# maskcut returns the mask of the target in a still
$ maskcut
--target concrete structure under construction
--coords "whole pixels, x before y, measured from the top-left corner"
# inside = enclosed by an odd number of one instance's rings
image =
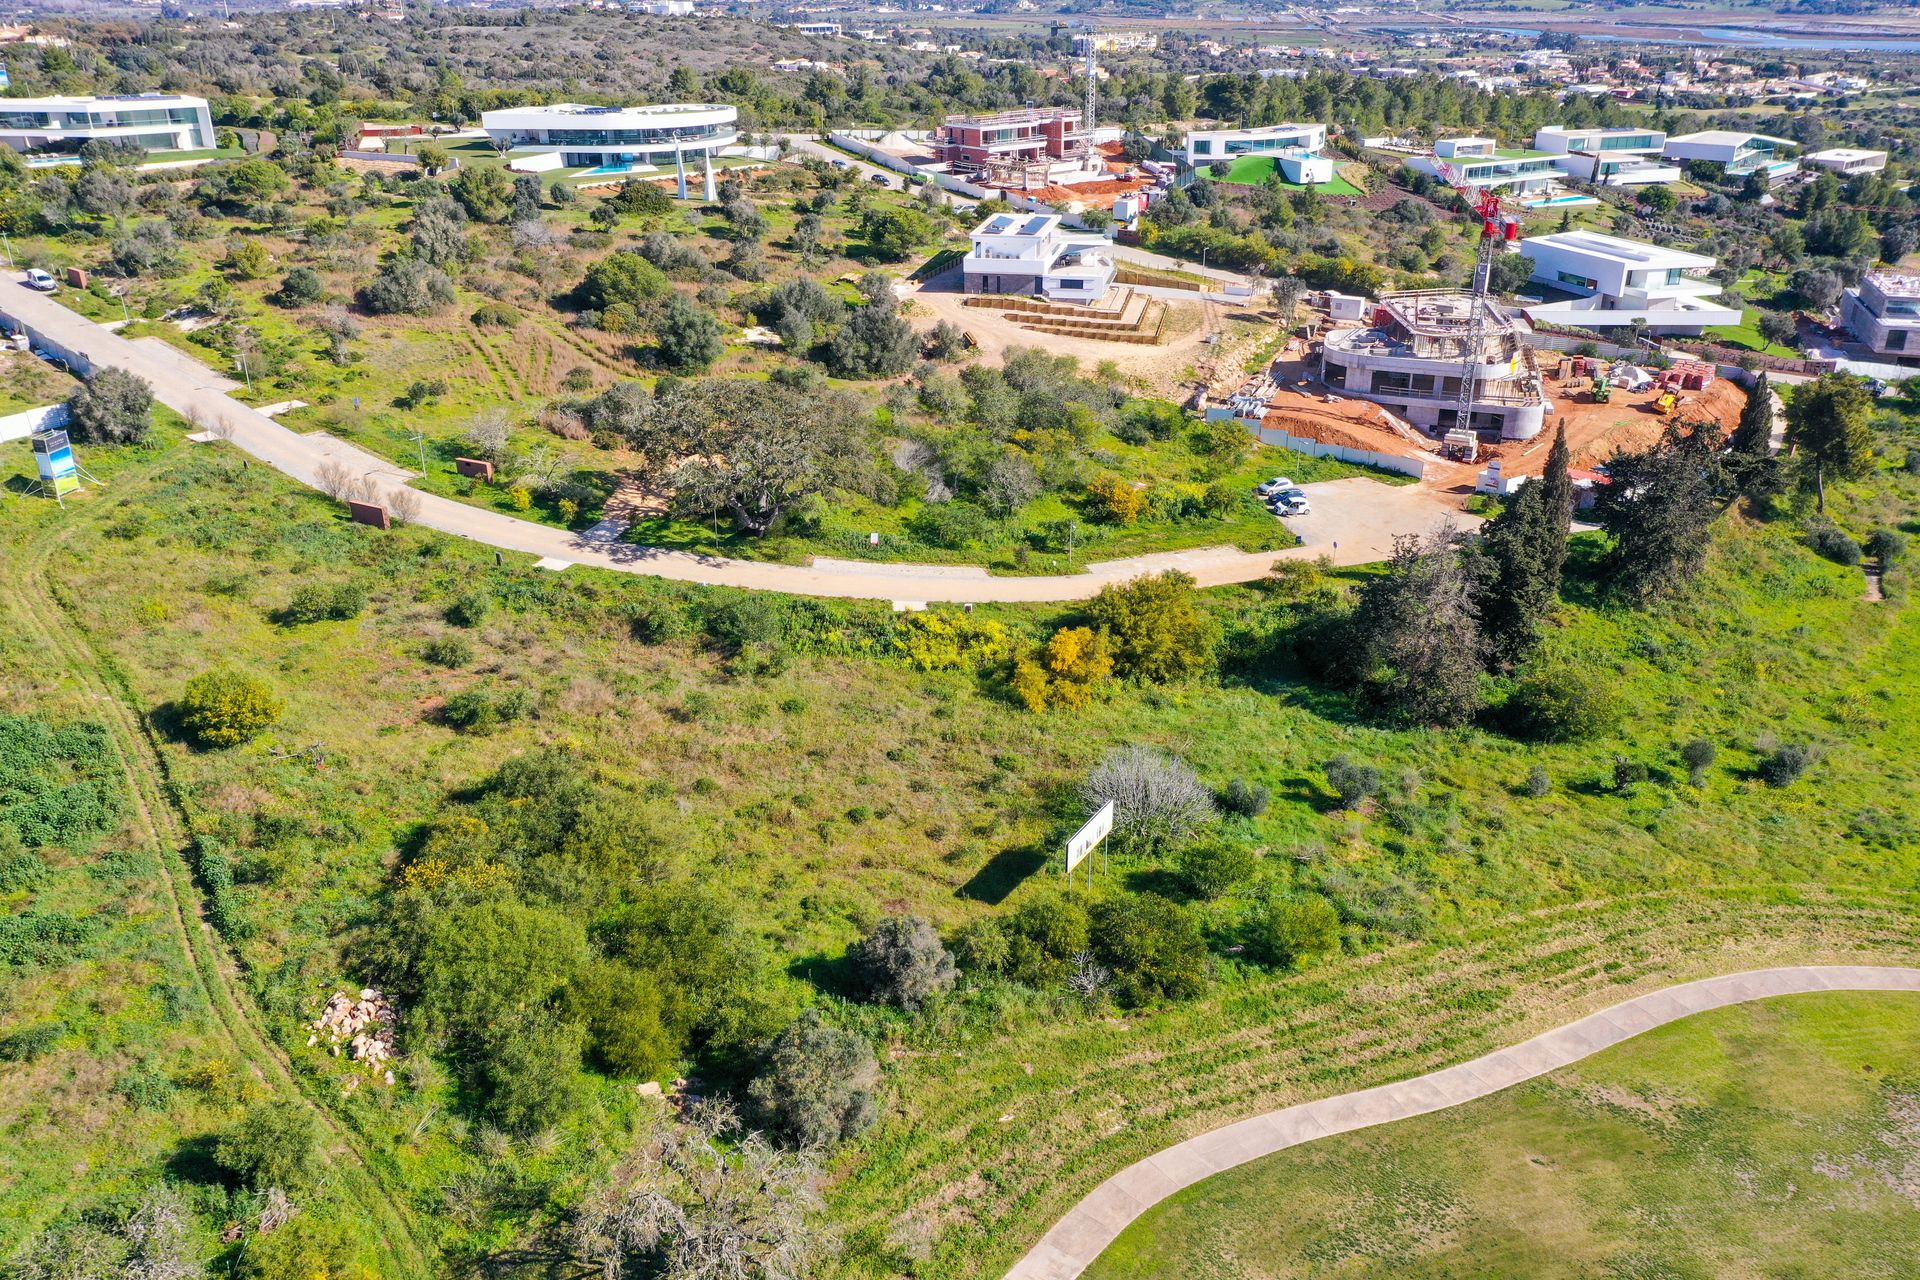
[[[1104,166],[1092,150],[1092,137],[1083,124],[1083,110],[1075,107],[1021,108],[988,115],[949,117],[936,131],[932,148],[935,160],[953,173],[992,185],[1019,188],[1105,175]]]
[[[1527,306],[1526,313],[1530,320],[1594,330],[1635,326],[1653,334],[1700,335],[1708,326],[1739,325],[1743,311],[1718,300],[1723,290],[1704,276],[1717,265],[1712,257],[1582,229],[1530,237],[1519,241],[1520,250],[1533,264],[1532,280],[1562,293],[1574,295],[1570,300]]]
[[[1065,231],[1056,215],[1004,213],[995,215],[971,233],[971,248],[962,261],[965,292],[973,294],[1033,295],[1054,302],[1087,304],[1100,301],[1112,287],[1117,270],[1109,244],[1101,235]]]
[[[1367,327],[1333,329],[1324,336],[1320,367],[1321,379],[1335,393],[1378,402],[1413,425],[1437,436],[1462,427],[1508,440],[1526,440],[1540,433],[1551,407],[1533,351],[1521,341],[1525,326],[1497,303],[1483,300],[1480,324],[1474,325],[1472,296],[1460,290],[1429,290],[1386,294],[1377,302]],[[1469,357],[1474,361],[1476,388],[1468,425],[1459,423],[1457,405],[1462,370]]]
[[[1867,271],[1857,287],[1846,289],[1841,302],[1841,320],[1849,332],[1876,356],[1903,363],[1920,357],[1920,276],[1896,271]]]

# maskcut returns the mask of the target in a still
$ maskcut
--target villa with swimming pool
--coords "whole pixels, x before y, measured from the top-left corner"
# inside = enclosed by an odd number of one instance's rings
[[[661,104],[629,107],[562,104],[498,109],[482,113],[481,126],[495,143],[507,147],[508,167],[517,172],[538,173],[566,169],[598,174],[649,177],[669,173],[677,177],[679,197],[688,198],[688,164],[699,165],[705,200],[717,198],[712,158],[738,141],[736,107],[713,104]]]

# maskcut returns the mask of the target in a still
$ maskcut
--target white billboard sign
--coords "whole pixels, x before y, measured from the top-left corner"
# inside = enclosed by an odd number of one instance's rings
[[[1097,844],[1112,831],[1114,816],[1114,802],[1109,800],[1067,841],[1065,852],[1065,869],[1069,873],[1086,858]]]

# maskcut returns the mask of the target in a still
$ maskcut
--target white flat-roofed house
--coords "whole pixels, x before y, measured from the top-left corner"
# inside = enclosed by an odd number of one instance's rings
[[[1527,316],[1535,322],[1594,329],[1640,326],[1650,333],[1697,335],[1707,327],[1739,324],[1742,310],[1719,301],[1720,287],[1700,277],[1716,265],[1714,258],[1587,230],[1576,230],[1525,238],[1519,242],[1520,252],[1533,262],[1532,280],[1575,298],[1525,307]]]
[[[1039,296],[1051,301],[1084,304],[1098,302],[1111,290],[1116,267],[1106,238],[1090,233],[1075,233],[1064,229],[1058,216],[1026,213],[997,213],[970,233],[971,247],[962,262],[965,292],[973,294],[1006,294]]]
[[[1682,162],[1698,160],[1718,165],[1729,177],[1742,177],[1759,171],[1770,185],[1783,181],[1799,170],[1799,162],[1787,156],[1797,145],[1788,139],[1733,130],[1708,130],[1668,138],[1661,152],[1667,159]]]
[[[1857,341],[1868,347],[1874,355],[1904,362],[1909,359],[1920,359],[1920,275],[1891,271],[1866,271],[1857,287],[1846,289],[1841,300],[1841,321]]]
[[[1543,194],[1550,190],[1560,174],[1552,152],[1500,148],[1494,139],[1482,137],[1439,139],[1430,155],[1412,157],[1408,166],[1473,193],[1492,188],[1518,195]]]
[[[1242,129],[1198,130],[1188,133],[1182,155],[1188,165],[1200,169],[1218,161],[1232,161],[1244,156],[1271,156],[1285,180],[1300,186],[1332,181],[1335,172],[1332,159],[1321,154],[1327,142],[1327,126],[1316,124],[1280,124]]]
[[[74,155],[87,142],[96,140],[134,145],[152,153],[213,149],[217,144],[207,100],[199,97],[158,93],[116,96],[62,96],[0,99],[0,143],[31,157]]]
[[[1671,182],[1683,177],[1680,167],[1658,159],[1667,137],[1661,130],[1640,128],[1574,128],[1552,126],[1539,129],[1534,138],[1535,150],[1554,154],[1556,167],[1571,178],[1599,185],[1622,187]]]
[[[677,175],[680,198],[688,198],[687,162],[690,158],[701,165],[705,200],[718,198],[711,162],[714,155],[737,142],[737,109],[720,104],[661,104],[629,107],[564,104],[509,108],[482,112],[482,127],[491,139],[508,147],[508,167],[519,172],[542,172],[565,168],[584,169],[593,174],[646,176],[669,169]]]
[[[1889,153],[1883,150],[1847,148],[1832,148],[1810,153],[1802,157],[1802,164],[1833,172],[1844,177],[1859,176],[1883,171],[1888,164]]]

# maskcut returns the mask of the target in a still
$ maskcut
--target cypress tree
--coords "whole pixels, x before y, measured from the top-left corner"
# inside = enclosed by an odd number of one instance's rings
[[[1497,667],[1520,662],[1538,645],[1542,628],[1557,603],[1566,559],[1572,497],[1568,450],[1563,427],[1558,430],[1543,477],[1516,490],[1504,511],[1483,529],[1481,550],[1493,565],[1479,607],[1489,644],[1487,654]]]
[[[1729,443],[1730,450],[1736,454],[1760,457],[1768,456],[1773,424],[1772,394],[1767,375],[1763,372],[1758,375],[1749,391],[1741,416]]]

